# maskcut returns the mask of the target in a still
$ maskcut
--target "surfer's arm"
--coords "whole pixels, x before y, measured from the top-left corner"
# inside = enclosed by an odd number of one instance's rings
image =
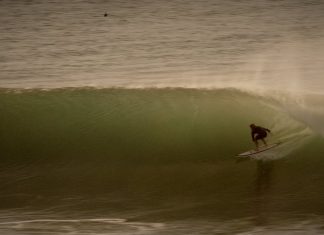
[[[267,129],[268,128],[263,128],[264,130],[270,133],[271,133],[271,130]]]

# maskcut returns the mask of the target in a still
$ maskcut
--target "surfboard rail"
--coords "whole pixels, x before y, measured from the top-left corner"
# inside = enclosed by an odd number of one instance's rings
[[[262,152],[266,151],[275,147],[276,147],[282,143],[280,142],[275,142],[277,143],[270,144],[266,146],[262,146],[258,151],[254,149],[241,153],[235,156],[238,157],[249,157]]]

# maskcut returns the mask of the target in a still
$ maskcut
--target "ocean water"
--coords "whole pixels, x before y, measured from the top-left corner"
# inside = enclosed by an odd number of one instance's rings
[[[168,0],[164,1],[98,0],[91,1],[81,0],[1,0],[0,6],[0,234],[12,235],[59,234],[114,234],[118,235],[143,234],[157,235],[172,234],[324,234],[324,79],[324,1],[274,1]],[[273,132],[267,139],[269,143],[281,141],[281,145],[252,159],[239,159],[234,156],[253,147],[249,127],[252,122],[268,128]]]

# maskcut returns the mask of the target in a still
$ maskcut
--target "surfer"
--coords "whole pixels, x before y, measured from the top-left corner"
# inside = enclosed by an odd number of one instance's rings
[[[252,139],[254,142],[256,146],[256,150],[258,150],[258,140],[262,140],[262,141],[266,147],[267,145],[265,139],[267,136],[267,132],[272,132],[268,129],[263,127],[257,126],[254,124],[250,124],[251,132]]]

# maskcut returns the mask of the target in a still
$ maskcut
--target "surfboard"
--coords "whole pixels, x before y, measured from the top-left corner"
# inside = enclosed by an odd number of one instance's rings
[[[235,156],[240,157],[249,157],[257,154],[268,150],[273,148],[281,144],[281,142],[276,142],[278,143],[275,143],[265,146],[260,147],[258,150],[255,150],[255,149],[244,152],[237,155]]]

